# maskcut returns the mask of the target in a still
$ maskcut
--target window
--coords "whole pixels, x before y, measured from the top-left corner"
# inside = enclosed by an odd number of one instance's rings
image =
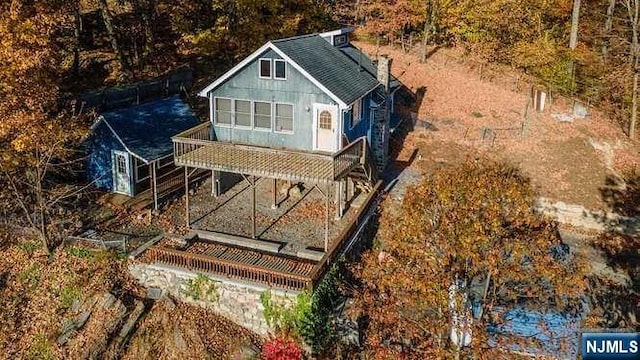
[[[229,99],[215,98],[215,123],[219,125],[227,126],[231,126],[232,121],[232,117],[231,100]]]
[[[246,127],[251,128],[251,102],[244,100],[235,100],[235,127]]]
[[[116,172],[119,174],[128,174],[127,165],[126,157],[120,154],[116,154]]]
[[[271,77],[271,59],[259,59],[259,77],[262,78],[270,79]]]
[[[281,80],[286,80],[286,62],[285,60],[275,59],[274,62],[274,79]]]
[[[149,166],[145,164],[141,161],[137,159],[135,159],[136,165],[136,176],[137,182],[140,182],[149,178]]]
[[[283,104],[276,104],[275,125],[275,131],[280,132],[293,132],[293,105]]]
[[[332,128],[332,117],[330,112],[326,110],[325,110],[320,113],[318,125],[319,129],[327,130],[331,130]]]
[[[254,102],[254,128],[259,129],[264,129],[271,130],[271,103],[263,102]]]
[[[345,44],[347,41],[347,35],[345,34],[341,34],[343,35],[338,35],[334,37],[334,46],[339,46]]]
[[[350,127],[353,128],[356,124],[360,122],[361,118],[361,100],[357,100],[353,105],[352,107],[351,122]]]

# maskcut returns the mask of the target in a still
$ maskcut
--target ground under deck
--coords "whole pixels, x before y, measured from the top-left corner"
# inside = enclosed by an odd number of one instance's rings
[[[257,239],[283,243],[282,252],[294,255],[299,251],[309,248],[323,249],[325,236],[326,201],[320,192],[307,185],[299,196],[283,193],[279,191],[289,183],[285,181],[278,181],[277,208],[273,210],[273,179],[263,179],[256,184],[256,209]],[[235,235],[250,238],[252,234],[252,223],[251,190],[248,184],[239,178],[226,173],[227,182],[238,181],[227,190],[217,198],[211,195],[211,184],[210,180],[202,184],[190,198],[190,210],[191,228]],[[335,219],[335,204],[330,204],[329,215],[329,245],[337,241],[340,234],[355,216],[358,209],[354,206],[349,207],[341,219]]]

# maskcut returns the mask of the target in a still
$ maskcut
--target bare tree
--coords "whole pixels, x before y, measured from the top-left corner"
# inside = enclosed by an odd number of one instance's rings
[[[572,21],[569,46],[571,50],[575,50],[577,46],[578,39],[579,19],[581,3],[581,0],[574,0],[573,6]]]
[[[52,175],[61,174],[61,169],[67,176],[74,165],[85,159],[77,156],[77,151],[65,147],[64,140],[59,140],[36,148],[31,154],[27,155],[30,159],[25,162],[25,166],[10,168],[0,162],[0,179],[6,186],[5,191],[9,192],[27,224],[36,232],[46,252],[50,255],[52,244],[52,239],[49,233],[49,229],[52,222],[54,210],[68,200],[73,198],[92,185],[92,183],[82,185],[66,184],[51,180]],[[63,161],[61,157],[74,157],[67,161]]]
[[[639,69],[639,59],[640,55],[639,40],[640,0],[621,0],[627,11],[629,25],[631,34],[630,51],[630,60],[629,62],[633,70],[631,115],[629,125],[629,136],[631,139],[635,139],[635,130],[637,119],[638,91]]]
[[[113,20],[110,11],[108,7],[107,0],[98,0],[97,4],[101,12],[104,24],[113,50],[120,64],[122,69],[125,73],[127,75],[129,68],[128,64],[124,55],[123,49],[119,45],[115,29],[113,25]]]
[[[615,9],[616,4],[616,0],[609,0],[609,4],[607,9],[604,30],[604,39],[602,49],[602,57],[604,61],[607,61],[609,51],[610,41],[611,32],[613,24],[613,16]]]

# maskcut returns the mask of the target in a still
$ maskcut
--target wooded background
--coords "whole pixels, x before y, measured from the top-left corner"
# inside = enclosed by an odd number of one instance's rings
[[[48,238],[46,220],[52,213],[65,214],[65,203],[81,192],[81,153],[77,147],[94,117],[77,103],[59,101],[84,93],[161,76],[181,65],[188,65],[195,69],[196,82],[211,80],[269,39],[332,29],[342,25],[356,25],[360,39],[376,42],[411,42],[421,47],[423,62],[440,47],[461,47],[475,60],[510,67],[531,77],[554,92],[583,99],[608,111],[634,136],[637,113],[639,0],[604,0],[585,2],[578,0],[499,0],[484,2],[469,0],[235,0],[12,0],[0,4],[0,116],[1,167],[0,213],[16,213],[44,239]],[[78,179],[77,184],[60,186],[60,179]]]

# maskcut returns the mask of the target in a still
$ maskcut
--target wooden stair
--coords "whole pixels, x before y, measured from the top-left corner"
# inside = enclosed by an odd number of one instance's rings
[[[351,170],[348,176],[355,182],[355,186],[366,193],[370,193],[378,180],[378,172],[369,145],[365,144],[365,150],[358,166]]]

